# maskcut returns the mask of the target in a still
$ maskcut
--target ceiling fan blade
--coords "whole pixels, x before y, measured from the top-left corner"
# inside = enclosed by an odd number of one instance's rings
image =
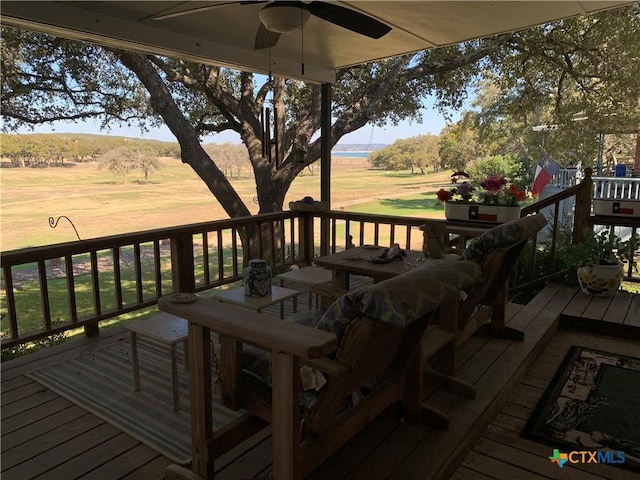
[[[256,34],[254,46],[255,49],[259,49],[270,48],[275,46],[279,39],[281,34],[276,32],[269,31],[261,22]]]
[[[193,14],[206,11],[220,7],[229,5],[238,2],[226,2],[222,4],[217,3],[195,7],[184,10],[176,11],[172,8],[163,10],[162,12],[156,14],[142,19],[143,20],[151,19],[152,20],[163,20],[177,17],[187,15]]]
[[[217,2],[213,4],[205,5],[200,6],[178,11],[171,11],[172,9],[164,10],[165,14],[161,12],[152,16],[143,18],[142,20],[146,20],[150,18],[152,20],[163,20],[177,17],[187,15],[203,12],[214,9],[231,5],[238,5],[236,4],[245,5],[251,4],[268,3],[264,0],[256,0],[250,1],[244,0],[246,1],[230,1],[221,3]]]
[[[319,1],[311,1],[313,2],[303,5],[311,14],[329,22],[371,38],[377,39],[387,34],[392,29],[389,26],[369,16],[348,8],[330,3]]]

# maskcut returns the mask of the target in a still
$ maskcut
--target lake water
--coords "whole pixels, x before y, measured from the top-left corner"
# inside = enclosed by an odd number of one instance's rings
[[[331,155],[337,157],[348,157],[367,158],[370,152],[352,151],[333,151],[332,150]]]

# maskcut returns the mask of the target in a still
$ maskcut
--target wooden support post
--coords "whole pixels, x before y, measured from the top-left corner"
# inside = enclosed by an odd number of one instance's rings
[[[214,456],[210,449],[210,441],[213,437],[212,412],[211,365],[211,353],[210,332],[208,328],[190,322],[189,327],[190,386],[192,442],[193,452],[192,469],[194,473],[208,479],[214,479]]]
[[[299,243],[302,249],[302,256],[306,265],[311,265],[314,258],[314,248],[315,244],[314,239],[315,232],[314,225],[314,217],[312,213],[306,213],[300,218],[301,224],[299,232],[300,236]]]
[[[242,343],[233,338],[223,334],[219,334],[220,352],[220,358],[218,358],[218,364],[220,368],[218,382],[221,388],[223,403],[226,407],[236,410],[239,408],[239,388],[241,380],[242,370]]]
[[[593,191],[592,169],[588,166],[585,170],[585,177],[580,184],[580,190],[576,195],[575,216],[574,220],[573,243],[579,243],[582,241],[584,234],[584,230],[590,226],[589,218],[591,214],[591,207]]]
[[[286,353],[273,351],[271,355],[273,383],[272,397],[273,413],[273,473],[272,478],[276,480],[297,480],[301,478],[300,457],[300,402],[299,398],[300,386],[300,378],[299,373],[300,363],[299,358]]]
[[[326,202],[327,208],[331,211],[331,149],[333,145],[331,135],[331,106],[332,88],[330,84],[321,84],[321,179],[320,177],[321,200]],[[325,255],[329,253],[329,218],[321,218],[320,240],[321,250],[321,255]]]
[[[171,252],[172,272],[173,292],[193,292],[195,288],[194,261],[193,244],[193,237],[189,234],[184,234],[171,238]]]

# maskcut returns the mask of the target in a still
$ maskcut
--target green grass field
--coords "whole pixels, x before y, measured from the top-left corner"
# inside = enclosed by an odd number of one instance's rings
[[[416,216],[421,217],[444,218],[444,206],[437,200],[435,192],[428,192],[397,198],[390,197],[378,200],[354,204],[347,209],[350,211],[361,213],[374,213],[382,215]]]
[[[0,177],[2,218],[1,223],[1,247],[3,251],[73,241],[77,239],[72,227],[65,219],[61,219],[54,230],[49,225],[49,217],[68,216],[74,224],[81,239],[85,239],[226,218],[226,214],[203,182],[190,167],[175,159],[163,159],[164,167],[152,175],[148,184],[141,183],[142,172],[133,172],[128,183],[122,184],[111,172],[99,169],[97,163],[73,164],[42,169],[30,168],[2,168]],[[407,172],[387,172],[369,169],[365,159],[351,158],[334,158],[332,166],[332,207],[360,212],[442,217],[442,211],[432,208],[436,203],[426,192],[437,190],[448,178],[449,172],[427,175],[411,175]],[[289,201],[298,200],[307,195],[319,199],[320,177],[306,171],[293,182],[286,200],[285,209]],[[252,178],[231,181],[251,211],[257,214],[257,206],[253,201],[256,187]]]

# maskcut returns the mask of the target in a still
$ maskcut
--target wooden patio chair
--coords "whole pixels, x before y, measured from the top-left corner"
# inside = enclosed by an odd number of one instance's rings
[[[524,332],[505,325],[508,279],[525,245],[531,240],[535,241],[537,234],[547,223],[544,216],[539,214],[521,218],[495,227],[473,240],[462,254],[462,259],[479,264],[481,271],[481,280],[468,291],[468,296],[462,301],[450,304],[445,312],[441,308],[440,315],[449,315],[457,320],[455,330],[439,328],[427,331],[422,340],[419,353],[413,360],[412,371],[417,372],[406,385],[413,394],[406,401],[418,402],[406,410],[410,421],[417,422],[425,421],[444,429],[448,428],[449,420],[446,414],[427,406],[423,401],[426,394],[426,386],[444,389],[466,398],[475,398],[475,387],[456,378],[457,364],[457,347],[473,334],[484,332],[496,337],[524,340]],[[437,369],[430,367],[429,360],[437,359]],[[447,319],[440,319],[441,324],[448,325]]]
[[[271,424],[273,432],[273,479],[298,479],[306,476],[388,407],[404,397],[408,408],[421,408],[420,399],[409,398],[418,390],[406,387],[414,382],[406,382],[407,375],[419,379],[420,373],[410,370],[421,365],[412,361],[426,330],[437,320],[443,331],[455,331],[457,327],[456,309],[449,311],[451,305],[457,305],[460,292],[474,287],[481,275],[477,262],[439,260],[390,279],[343,295],[322,315],[313,317],[309,326],[286,322],[273,317],[218,303],[211,299],[199,298],[193,303],[172,303],[170,295],[159,300],[160,309],[189,320],[189,344],[192,406],[193,474],[213,479],[214,458],[253,432],[253,416],[219,432],[213,432],[211,418],[211,378],[212,350],[209,344],[210,332],[218,332],[220,351],[212,355],[219,366],[219,387],[223,403],[234,410],[243,409]],[[170,472],[175,478],[180,478],[177,467]]]
[[[539,214],[524,217],[495,227],[472,240],[462,254],[464,260],[475,262],[480,265],[482,273],[482,281],[474,287],[469,297],[460,307],[458,319],[460,330],[466,329],[475,334],[480,328],[487,330],[492,336],[510,338],[516,340],[524,340],[524,332],[506,326],[505,316],[508,291],[508,280],[526,244],[530,241],[536,242],[538,232],[546,225],[547,221],[543,215]],[[472,316],[476,320],[471,322]]]
[[[523,340],[523,333],[505,326],[505,309],[508,290],[507,281],[525,245],[531,240],[535,240],[537,233],[548,223],[542,214],[526,216],[495,227],[473,239],[461,254],[463,259],[475,262],[481,266],[483,281],[475,287],[473,293],[460,307],[459,328],[466,328],[475,333],[478,327],[487,328],[493,336],[500,336]],[[429,240],[435,241],[440,245],[447,245],[447,225],[440,222],[426,222],[423,228],[426,246]],[[472,314],[481,325],[468,324]],[[480,307],[484,307],[482,316],[476,316]],[[486,321],[489,314],[491,321]],[[446,246],[443,252],[448,253]]]

